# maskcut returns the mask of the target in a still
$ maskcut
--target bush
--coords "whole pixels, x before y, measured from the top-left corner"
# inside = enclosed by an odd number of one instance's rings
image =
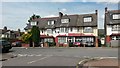
[[[69,47],[74,47],[73,42],[70,42],[69,45]]]
[[[54,42],[48,42],[48,45],[51,46],[55,46],[57,44]]]

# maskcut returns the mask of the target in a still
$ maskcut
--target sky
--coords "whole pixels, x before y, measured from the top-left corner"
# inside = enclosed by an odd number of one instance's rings
[[[108,10],[118,10],[118,1],[120,0],[96,0],[98,1],[92,0],[81,0],[83,1],[75,0],[43,0],[45,1],[41,0],[42,1],[36,0],[23,0],[25,1],[21,0],[2,0],[2,2],[0,4],[0,28],[4,28],[2,27],[6,26],[9,28],[7,29],[15,30],[22,29],[20,30],[24,31],[24,27],[26,26],[27,21],[31,15],[32,16],[33,14],[40,15],[42,17],[53,17],[58,16],[58,12],[60,11],[64,14],[84,14],[95,13],[95,10],[98,10],[98,27],[99,29],[103,29],[104,27],[104,11],[105,7],[108,7]]]

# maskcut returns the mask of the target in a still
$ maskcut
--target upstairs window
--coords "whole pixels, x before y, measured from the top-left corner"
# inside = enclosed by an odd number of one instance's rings
[[[120,25],[112,25],[112,31],[120,31]]]
[[[55,23],[55,21],[53,19],[52,21],[48,21],[48,25],[54,25]]]
[[[61,23],[68,23],[69,21],[69,19],[61,19]]]
[[[31,22],[32,27],[33,26],[38,25],[38,22]]]
[[[112,17],[114,19],[120,19],[120,14],[113,14]]]
[[[93,28],[91,27],[84,27],[84,33],[93,33]]]
[[[84,22],[91,22],[92,21],[92,17],[84,17]]]
[[[47,34],[52,34],[52,32],[53,34],[52,29],[47,29]]]
[[[64,33],[68,32],[68,28],[60,28],[60,32]]]

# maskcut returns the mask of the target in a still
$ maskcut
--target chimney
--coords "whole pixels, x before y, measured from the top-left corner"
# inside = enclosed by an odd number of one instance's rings
[[[59,12],[59,18],[62,18],[63,14],[62,12]]]
[[[96,16],[98,14],[98,10],[95,10]]]
[[[105,7],[105,13],[107,13],[107,7]]]

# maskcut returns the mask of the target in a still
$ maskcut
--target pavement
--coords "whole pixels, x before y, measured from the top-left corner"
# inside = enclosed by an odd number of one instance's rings
[[[85,59],[79,62],[79,63],[77,67],[78,68],[120,68],[120,63],[119,65],[120,59],[119,61],[117,57],[95,57],[97,58],[93,58]]]

